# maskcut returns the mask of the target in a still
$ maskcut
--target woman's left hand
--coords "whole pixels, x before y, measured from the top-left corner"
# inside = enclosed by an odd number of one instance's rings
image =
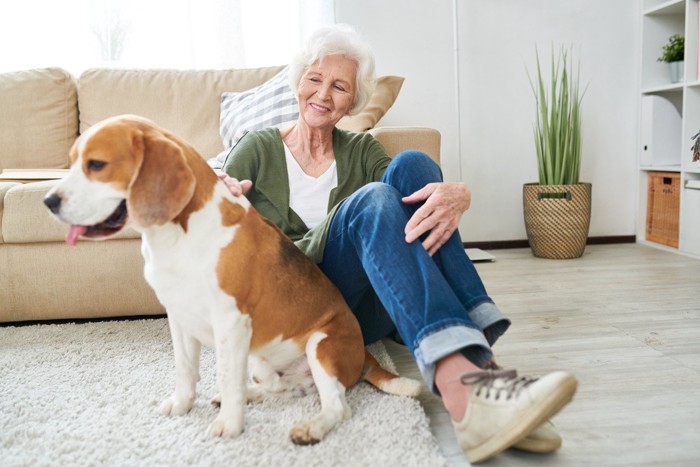
[[[471,199],[471,193],[467,186],[461,183],[453,182],[444,182],[440,183],[430,183],[420,190],[402,199],[403,203],[412,204],[425,201],[424,205],[419,208],[405,226],[406,242],[411,243],[427,232],[429,233],[422,244],[431,257],[447,241],[458,227],[460,218],[470,205]]]

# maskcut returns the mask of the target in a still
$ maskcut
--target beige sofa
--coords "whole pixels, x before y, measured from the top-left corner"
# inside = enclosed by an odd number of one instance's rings
[[[185,138],[207,159],[224,150],[219,131],[220,100],[222,92],[247,90],[262,84],[279,71],[281,66],[255,69],[187,71],[94,69],[86,71],[78,78],[59,68],[40,69],[0,74],[0,169],[43,169],[68,167],[68,152],[79,133],[106,117],[126,113],[142,115]],[[110,317],[160,314],[164,311],[143,278],[139,236],[134,230],[127,229],[111,239],[100,241],[81,240],[74,248],[63,243],[68,227],[52,219],[42,202],[45,193],[56,181],[48,180],[28,183],[0,182],[0,322]],[[439,161],[440,135],[436,130],[424,128],[378,128],[370,129],[391,155],[405,149],[420,149]],[[346,128],[357,130],[360,125],[372,127],[395,98],[396,88],[388,106],[379,89],[367,113],[342,122]]]

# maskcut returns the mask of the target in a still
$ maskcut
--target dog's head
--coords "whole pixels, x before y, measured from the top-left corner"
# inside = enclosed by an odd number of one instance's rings
[[[185,159],[182,145],[169,134],[161,130],[150,121],[134,116],[120,116],[105,120],[93,126],[77,139],[70,152],[71,167],[67,176],[46,195],[44,203],[58,219],[71,225],[66,239],[69,244],[74,244],[78,236],[97,238],[110,236],[120,231],[130,218],[140,228],[163,224],[171,220],[181,212],[193,196],[195,185],[195,177]]]

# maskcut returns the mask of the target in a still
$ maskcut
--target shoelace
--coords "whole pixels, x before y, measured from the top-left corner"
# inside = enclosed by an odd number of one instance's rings
[[[502,394],[508,399],[519,394],[523,389],[537,380],[537,379],[522,376],[518,378],[516,370],[481,370],[483,371],[468,372],[462,375],[459,380],[462,384],[474,386],[476,389],[475,395],[480,396],[483,392],[486,399],[493,396],[495,400],[499,400]]]

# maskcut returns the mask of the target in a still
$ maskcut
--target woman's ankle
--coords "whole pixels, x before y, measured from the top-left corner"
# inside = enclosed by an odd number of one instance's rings
[[[479,367],[468,360],[460,352],[456,352],[436,362],[435,383],[442,398],[443,404],[453,420],[457,422],[461,421],[465,415],[469,397],[471,392],[471,387],[462,384],[460,378],[464,373],[472,371],[480,371]]]

